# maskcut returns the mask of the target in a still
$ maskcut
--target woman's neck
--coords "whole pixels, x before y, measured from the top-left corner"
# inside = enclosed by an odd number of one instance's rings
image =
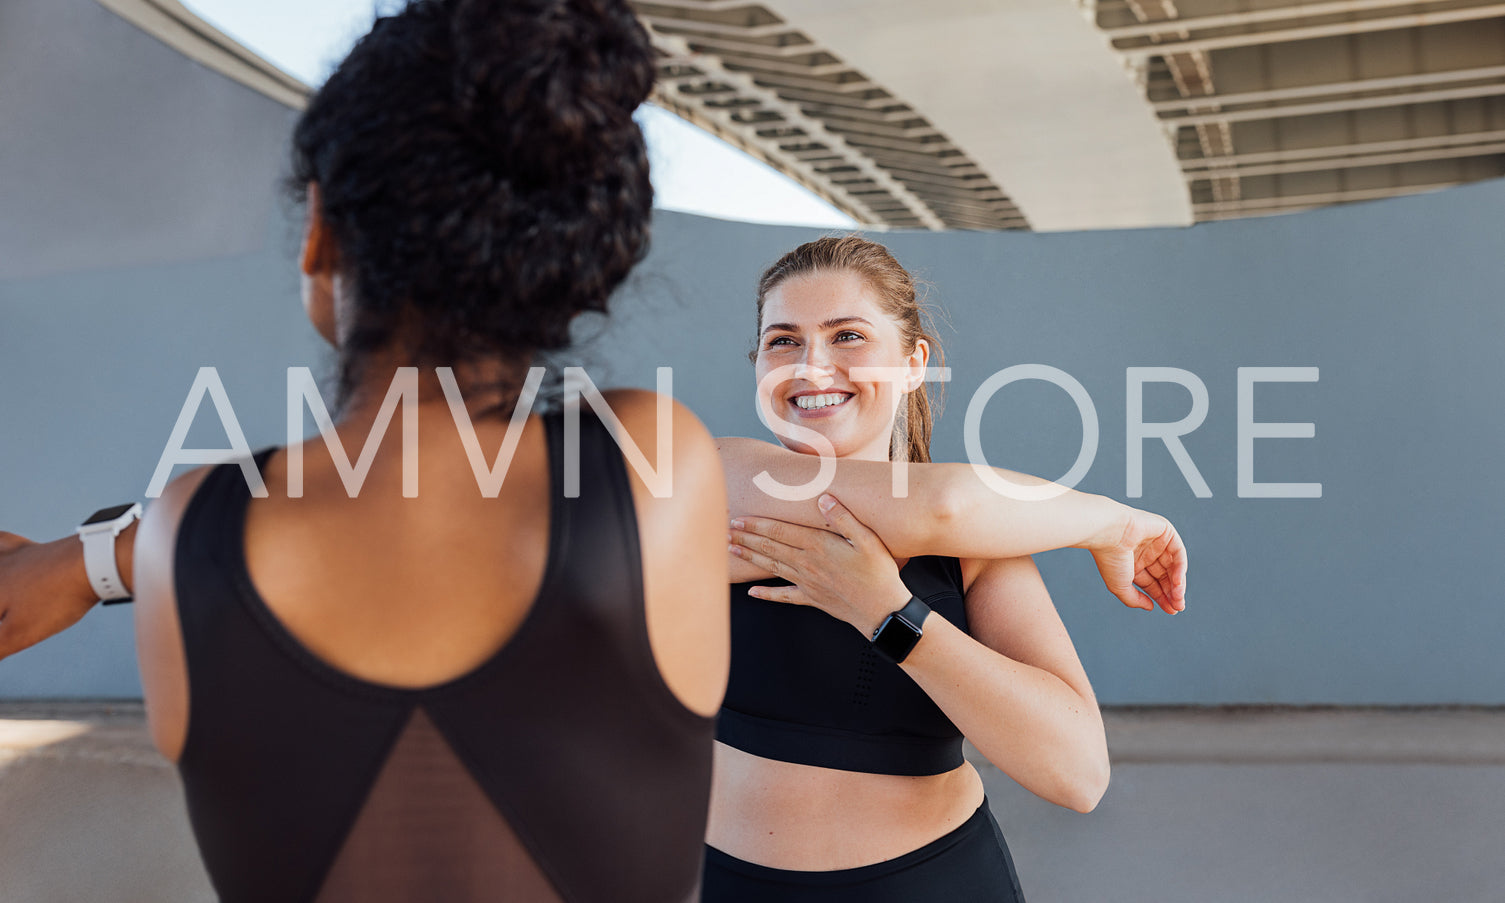
[[[510,417],[512,404],[527,372],[528,361],[489,359],[453,365],[454,384],[464,400],[464,408],[474,419],[483,411],[494,417],[500,404],[506,409],[499,412],[505,418]],[[365,377],[343,407],[340,423],[345,424],[371,424],[375,422],[394,384],[398,368],[414,365],[392,348],[372,353],[364,367]],[[449,408],[448,398],[435,366],[418,368],[416,404],[421,408]]]

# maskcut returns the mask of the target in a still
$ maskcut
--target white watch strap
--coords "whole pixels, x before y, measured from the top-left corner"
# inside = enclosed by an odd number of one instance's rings
[[[115,509],[103,509],[92,517],[107,517],[112,510],[120,510],[119,514],[111,519],[82,525],[76,530],[83,544],[86,574],[97,596],[104,602],[131,599],[131,594],[125,587],[116,564],[116,537],[143,514],[141,505],[137,503]]]
[[[108,530],[85,532],[81,534],[84,550],[85,565],[88,578],[96,593],[102,601],[126,598],[131,594],[125,589],[117,567],[115,547],[116,536]]]
[[[141,516],[141,507],[136,504],[117,518],[97,524],[86,524],[78,529],[78,537],[84,544],[84,571],[89,577],[89,582],[101,602],[110,602],[117,599],[127,599],[131,596],[120,576],[120,570],[114,562],[114,541],[120,532]]]

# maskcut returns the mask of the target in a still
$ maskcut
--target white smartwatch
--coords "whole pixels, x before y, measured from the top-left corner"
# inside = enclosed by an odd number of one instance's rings
[[[124,586],[117,567],[115,541],[119,534],[142,515],[142,507],[138,502],[101,509],[89,517],[76,531],[83,543],[86,573],[90,582],[101,602],[106,604],[130,602],[133,598]]]

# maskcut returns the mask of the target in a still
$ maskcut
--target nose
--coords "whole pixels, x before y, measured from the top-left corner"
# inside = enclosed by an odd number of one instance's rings
[[[796,379],[804,380],[815,384],[817,388],[824,388],[834,383],[834,378],[830,370],[825,366],[815,361],[812,354],[807,353],[806,359],[797,365],[794,375]]]
[[[817,341],[806,342],[803,350],[802,359],[798,362],[800,370],[796,377],[804,379],[822,379],[828,381],[832,380],[832,369],[829,357],[829,350],[823,342]]]

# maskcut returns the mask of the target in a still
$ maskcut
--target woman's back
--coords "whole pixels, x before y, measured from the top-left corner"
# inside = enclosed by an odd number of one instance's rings
[[[411,0],[375,22],[311,98],[292,135],[291,185],[308,206],[300,259],[305,313],[337,353],[335,409],[344,450],[362,449],[373,431],[384,436],[359,498],[349,499],[341,470],[317,440],[307,444],[303,497],[252,499],[236,466],[185,473],[152,506],[136,535],[138,652],[154,740],[180,766],[197,836],[216,886],[227,898],[263,901],[352,899],[677,900],[694,894],[706,813],[713,714],[725,686],[729,643],[724,485],[713,441],[689,411],[672,403],[673,493],[653,498],[592,415],[583,416],[579,497],[567,499],[572,452],[529,418],[499,498],[484,498],[448,406],[457,394],[478,421],[482,453],[494,457],[534,365],[569,347],[578,315],[606,311],[615,289],[647,251],[652,197],[645,143],[632,114],[650,94],[656,71],[652,40],[624,0]],[[404,498],[402,419],[387,430],[392,381],[417,376],[418,433],[419,497]],[[626,437],[657,463],[658,395],[605,392]],[[284,455],[267,449],[274,494],[287,485]]]
[[[349,498],[322,445],[308,446],[304,498],[285,498],[286,453],[270,448],[257,455],[271,496],[253,502],[239,466],[204,468],[174,482],[157,507],[180,514],[173,562],[147,563],[137,580],[173,574],[185,659],[179,674],[160,664],[146,680],[154,731],[170,758],[175,724],[163,702],[185,693],[179,764],[203,858],[223,899],[681,900],[697,886],[709,784],[711,720],[725,677],[725,599],[706,599],[707,585],[725,593],[724,559],[668,582],[665,569],[723,517],[719,470],[707,505],[698,423],[676,404],[689,447],[674,446],[688,471],[669,500],[649,497],[597,417],[581,410],[579,498],[564,497],[563,423],[559,416],[529,419],[498,498],[482,498],[458,441],[421,441],[420,496],[403,499],[396,428],[356,498]],[[629,434],[645,441],[643,397],[614,398]]]
[[[277,489],[287,485],[288,451],[276,449],[262,471],[271,494],[250,503],[246,528],[246,555],[252,580],[276,616],[320,658],[354,676],[377,683],[414,687],[439,684],[471,670],[507,641],[535,603],[550,554],[551,505],[560,492],[551,484],[549,450],[542,417],[529,417],[496,498],[482,496],[448,412],[433,412],[444,420],[431,426],[424,417],[417,447],[418,494],[404,498],[401,431],[389,428],[357,493],[351,498],[325,444],[304,443],[303,497],[291,498]],[[489,455],[502,444],[501,424],[477,424],[478,439]],[[362,430],[339,429],[347,453],[353,461],[365,438]]]

